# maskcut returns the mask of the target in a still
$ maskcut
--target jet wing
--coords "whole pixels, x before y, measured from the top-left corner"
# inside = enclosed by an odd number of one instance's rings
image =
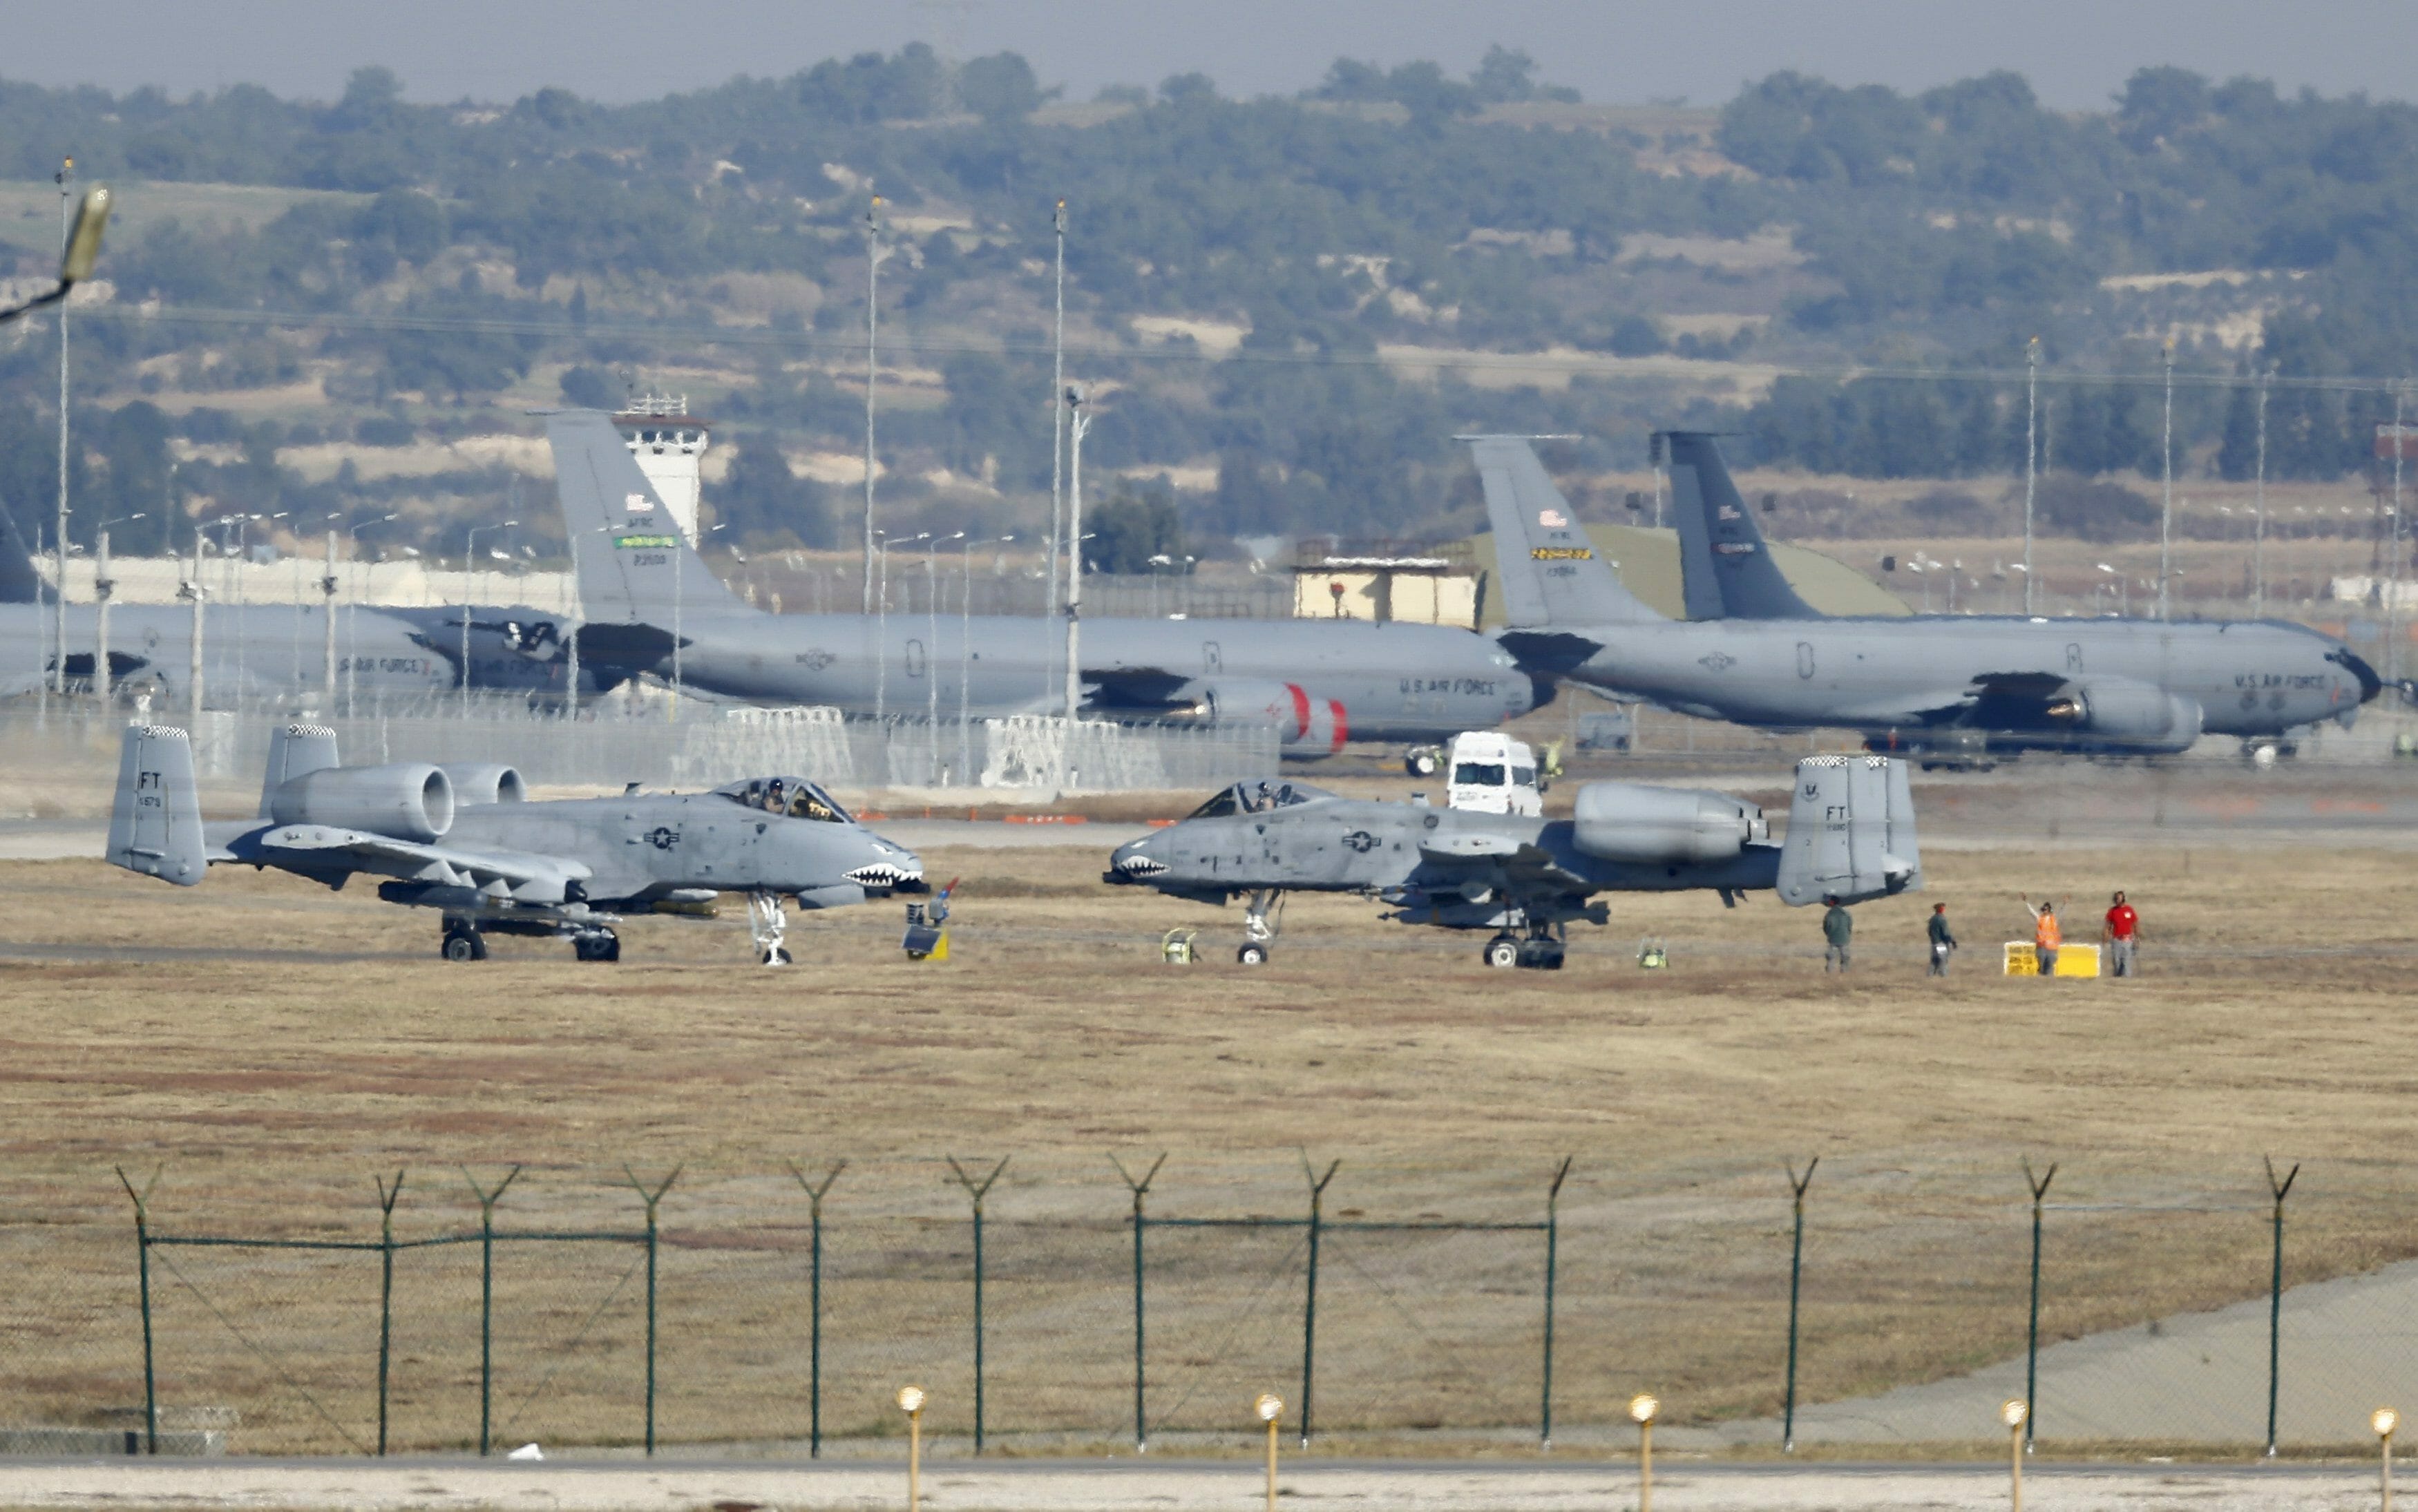
[[[1503,833],[1467,832],[1431,836],[1421,841],[1419,848],[1424,862],[1446,871],[1459,871],[1501,879],[1505,887],[1520,891],[1584,889],[1586,880],[1563,869],[1547,849]]]
[[[564,858],[512,851],[473,851],[448,846],[424,844],[334,826],[298,824],[251,828],[223,847],[225,860],[273,863],[295,860],[297,852],[325,857],[329,865],[414,879],[508,893],[517,897],[530,893],[554,894],[525,898],[528,901],[560,901],[563,883],[588,880],[594,875],[587,863]]]

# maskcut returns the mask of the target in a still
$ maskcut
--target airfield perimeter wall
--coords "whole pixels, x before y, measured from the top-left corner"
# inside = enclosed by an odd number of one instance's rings
[[[1284,1397],[1287,1429],[1330,1448],[1411,1451],[1446,1440],[1624,1447],[1630,1394],[1657,1392],[1672,1446],[1778,1450],[1791,1400],[1799,1447],[1936,1444],[2003,1453],[1995,1409],[2025,1387],[2035,1315],[2038,1438],[2062,1455],[2101,1447],[2260,1450],[2273,1421],[2287,1453],[2355,1444],[2373,1403],[2418,1397],[2418,1363],[2402,1344],[2418,1282],[2410,1212],[2418,1168],[2331,1161],[2299,1173],[2236,1157],[2190,1168],[2112,1152],[2070,1156],[2041,1197],[2012,1152],[1830,1153],[1805,1187],[1800,1239],[1782,1163],[1627,1169],[1617,1152],[1580,1157],[1554,1194],[1557,1153],[1510,1169],[1421,1158],[1175,1152],[967,1158],[803,1159],[789,1169],[678,1168],[668,1156],[611,1168],[362,1169],[294,1189],[206,1159],[125,1170],[74,1157],[0,1180],[0,1450],[122,1448],[157,1421],[163,1452],[375,1454],[543,1444],[548,1452],[713,1445],[781,1455],[896,1456],[904,1426],[890,1398],[910,1381],[931,1393],[926,1431],[947,1453],[1008,1450],[1237,1444],[1256,1393]],[[375,1198],[401,1184],[388,1229]]]

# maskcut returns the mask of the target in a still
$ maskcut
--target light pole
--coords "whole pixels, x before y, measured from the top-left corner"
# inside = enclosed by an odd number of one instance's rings
[[[911,1384],[900,1388],[895,1397],[896,1405],[908,1414],[910,1426],[910,1443],[908,1512],[917,1512],[920,1500],[920,1419],[926,1401],[926,1395],[922,1387]]]
[[[469,717],[471,676],[470,635],[472,605],[467,601],[461,608],[461,636],[462,717],[466,720]],[[509,528],[519,523],[515,518],[494,526],[470,527],[466,531],[465,583],[466,601],[470,597],[469,585],[475,558],[475,536],[482,530]],[[675,633],[675,656],[678,643]]]
[[[2398,590],[2402,566],[2401,522],[2404,440],[2402,421],[2406,383],[2396,382],[2394,388],[2393,503],[2389,524],[2390,557],[2385,587],[2386,680],[2398,680],[2399,643]]]
[[[2392,1471],[2393,1459],[2392,1439],[2397,1425],[2397,1412],[2389,1406],[2378,1408],[2371,1415],[2370,1427],[2380,1439],[2380,1512],[2391,1512],[2393,1502]]]
[[[965,542],[968,533],[961,530],[949,537],[931,539],[927,546],[927,643],[926,670],[927,682],[927,729],[929,744],[929,764],[934,775],[939,771],[938,702],[938,602],[936,570],[937,547],[945,541]]]
[[[1056,253],[1052,393],[1052,510],[1048,543],[1048,558],[1044,615],[1057,602],[1059,561],[1063,534],[1064,467],[1065,434],[1064,403],[1067,393],[1064,376],[1064,307],[1065,239],[1067,223],[1065,200],[1058,199],[1053,215]],[[1048,691],[1048,670],[1045,664],[1045,697]]]
[[[2164,346],[2164,415],[2162,434],[2162,504],[2160,569],[2158,584],[2158,619],[2164,623],[2171,619],[2169,581],[2171,573],[2171,529],[2173,504],[2172,412],[2174,344],[2170,336]]]
[[[876,536],[875,527],[875,427],[878,366],[878,268],[880,258],[880,198],[877,194],[872,200],[865,221],[868,265],[867,274],[865,485],[865,612],[874,611]]]
[[[961,531],[961,568],[962,573],[959,700],[960,751],[960,774],[972,771],[970,721],[971,642],[971,536]],[[997,538],[997,544],[1003,545],[1018,539],[1010,534]]]
[[[2263,618],[2266,588],[2263,554],[2266,532],[2266,515],[2264,491],[2267,467],[2267,410],[2270,379],[2273,371],[2272,365],[2258,373],[2256,411],[2257,454],[2255,493],[2256,523],[2254,543],[2254,617]]]
[[[1091,416],[1081,408],[1084,394],[1080,386],[1068,386],[1064,391],[1071,410],[1068,501],[1066,534],[1069,542],[1066,592],[1064,603],[1065,629],[1064,710],[1069,722],[1077,717],[1080,693],[1080,672],[1079,659],[1080,585],[1082,573],[1080,543],[1081,506],[1080,466],[1082,444],[1090,427]]]
[[[96,651],[92,688],[99,704],[105,708],[112,694],[113,674],[110,663],[110,609],[115,585],[110,574],[109,527],[121,521],[118,517],[101,521],[96,531]],[[138,512],[121,519],[128,524],[147,517],[147,512]]]
[[[2041,344],[2036,335],[2028,342],[2027,349],[2027,458],[2024,528],[2024,613],[2029,617],[2034,611],[2032,573],[2034,529],[2034,509],[2037,477],[2038,450],[2037,441],[2037,381]]]
[[[203,524],[197,521],[194,527],[194,547],[191,578],[179,587],[179,596],[190,599],[192,605],[192,619],[190,639],[189,691],[192,733],[197,740],[201,737],[200,718],[204,700],[204,670],[205,595],[201,567],[205,540]]]
[[[874,661],[876,673],[875,711],[878,724],[886,722],[887,613],[886,563],[886,533],[875,529],[868,538],[874,559],[878,560],[878,582],[875,604],[877,634]]]
[[[1278,1497],[1278,1435],[1284,1404],[1281,1398],[1273,1394],[1263,1393],[1254,1402],[1254,1415],[1264,1425],[1266,1436],[1265,1452],[1265,1494],[1268,1512],[1275,1512]]]
[[[2009,1428],[2011,1436],[2011,1500],[2010,1512],[2022,1512],[2022,1470],[2025,1449],[2025,1426],[2029,1416],[2028,1403],[2024,1399],[2011,1398],[2003,1402],[1999,1412],[2000,1421]]]
[[[1658,1398],[1649,1394],[1640,1394],[1632,1398],[1629,1406],[1629,1414],[1638,1426],[1640,1433],[1638,1512],[1651,1512],[1652,1474],[1651,1432],[1660,1404]]]
[[[67,570],[69,498],[69,341],[68,306],[64,298],[59,301],[58,420],[56,516],[54,542],[55,568],[55,643],[58,648],[53,690],[64,696],[66,689],[66,653],[68,616]],[[74,173],[73,158],[68,157],[54,178],[59,187],[62,233],[62,258],[65,262],[74,238],[72,209]]]

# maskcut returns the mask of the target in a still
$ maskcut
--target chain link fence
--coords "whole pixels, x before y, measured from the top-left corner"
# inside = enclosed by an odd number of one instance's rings
[[[2077,1158],[2057,1168],[2038,1197],[2012,1161],[1937,1155],[1820,1162],[1803,1192],[1802,1229],[1778,1166],[1630,1175],[1605,1159],[1501,1169],[1349,1158],[1335,1166],[1176,1155],[1160,1167],[1053,1158],[810,1166],[777,1171],[427,1170],[280,1193],[207,1166],[130,1173],[124,1191],[85,1172],[0,1181],[0,1451],[369,1454],[546,1447],[640,1453],[680,1444],[796,1456],[890,1454],[905,1428],[891,1395],[910,1380],[931,1393],[925,1428],[948,1451],[1227,1442],[1257,1392],[1283,1396],[1288,1431],[1309,1443],[1623,1443],[1627,1397],[1653,1389],[1677,1447],[1989,1445],[1998,1401],[2028,1397],[2043,1444],[2311,1449],[2354,1443],[2370,1405],[2418,1392],[2418,1245],[2405,1171],[2337,1161],[2270,1179],[2255,1160],[2199,1170]]]

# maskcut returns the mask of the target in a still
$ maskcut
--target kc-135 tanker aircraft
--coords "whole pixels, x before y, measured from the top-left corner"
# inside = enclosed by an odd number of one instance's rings
[[[1873,749],[1914,753],[1936,764],[1969,764],[1988,756],[2040,750],[2131,756],[2181,753],[2204,732],[2269,741],[2331,717],[2347,726],[2382,686],[2376,671],[2341,643],[2300,625],[2271,621],[2194,621],[1996,616],[1819,618],[1788,588],[1707,434],[1669,435],[1689,613],[1726,617],[1668,621],[1630,594],[1601,558],[1523,436],[1470,436],[1496,542],[1507,628],[1497,637],[1526,670],[1706,718],[1773,729],[1849,728]]]
[[[836,707],[850,715],[965,710],[975,717],[1066,711],[1048,672],[1064,644],[1064,621],[1024,616],[770,615],[728,590],[688,543],[604,412],[563,409],[545,416],[561,504],[588,621],[577,633],[581,663],[622,675],[675,673],[683,684],[736,699]],[[1497,724],[1533,707],[1534,686],[1501,648],[1473,632],[1442,626],[1333,620],[1097,619],[1080,642],[1081,714],[1277,725],[1287,756],[1326,756],[1350,739],[1427,741]]]

